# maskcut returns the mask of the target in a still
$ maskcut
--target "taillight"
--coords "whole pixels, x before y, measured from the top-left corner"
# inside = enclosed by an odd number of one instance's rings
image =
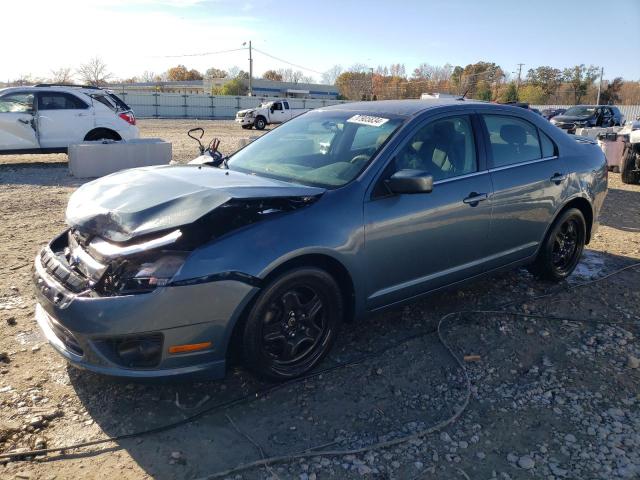
[[[131,125],[135,125],[136,124],[136,120],[134,114],[130,112],[124,112],[119,114],[119,117]]]

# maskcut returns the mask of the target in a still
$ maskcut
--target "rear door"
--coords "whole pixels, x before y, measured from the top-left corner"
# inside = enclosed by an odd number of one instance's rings
[[[39,148],[34,113],[34,108],[35,96],[33,92],[11,92],[0,97],[0,151],[15,150],[26,150]]]
[[[496,268],[531,256],[535,253],[555,213],[566,197],[567,169],[563,161],[558,156],[557,147],[549,137],[532,123],[520,117],[507,114],[482,114],[491,177],[493,185],[493,207],[489,247],[491,257],[487,263],[487,268]]]
[[[55,92],[41,91],[37,93],[38,111],[37,121],[40,138],[40,144],[42,148],[66,148],[71,144],[83,142],[85,136],[94,126],[94,115],[93,110],[87,102],[70,93],[64,92]]]
[[[370,199],[364,204],[368,308],[375,309],[481,273],[484,259],[487,255],[491,212],[491,181],[486,166],[482,148],[478,147],[473,125],[477,123],[472,114],[445,115],[426,122],[409,134],[404,144],[397,149],[378,182]],[[429,172],[435,179],[432,193],[408,194],[391,194],[384,188],[384,180],[400,169],[416,169]]]

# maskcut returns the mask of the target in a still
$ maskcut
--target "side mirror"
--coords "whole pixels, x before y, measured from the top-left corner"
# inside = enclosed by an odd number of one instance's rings
[[[398,194],[429,193],[433,190],[433,177],[426,171],[411,169],[404,169],[397,172],[385,181],[387,188],[393,193]]]

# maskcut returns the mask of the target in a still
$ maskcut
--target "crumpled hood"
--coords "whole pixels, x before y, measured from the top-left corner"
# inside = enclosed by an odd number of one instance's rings
[[[121,171],[84,184],[72,194],[67,207],[66,222],[70,226],[115,242],[123,242],[135,237],[192,223],[232,199],[246,199],[288,197],[308,197],[322,194],[325,189],[294,184],[240,172],[215,168],[185,165],[173,166],[145,167]]]
[[[236,114],[236,116],[240,115],[244,116],[246,113],[255,111],[257,109],[253,108],[249,108],[251,109],[239,110]]]

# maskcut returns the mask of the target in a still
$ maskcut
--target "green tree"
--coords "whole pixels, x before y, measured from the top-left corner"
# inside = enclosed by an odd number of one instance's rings
[[[585,67],[584,63],[573,67],[564,69],[562,73],[562,80],[569,84],[573,94],[575,104],[579,104],[587,92],[589,87],[593,84],[598,75],[598,68],[594,66]]]
[[[501,103],[516,102],[518,101],[518,92],[517,87],[515,82],[510,82],[505,89],[501,91],[498,97],[498,101]]]
[[[221,87],[219,95],[237,95],[235,96],[244,95],[247,93],[247,88],[241,78],[236,78],[227,82]]]
[[[531,84],[527,84],[520,87],[518,94],[519,100],[526,103],[533,104],[544,104],[546,100],[547,96],[542,87],[538,85]]]
[[[527,83],[534,85],[541,88],[545,96],[545,102],[550,97],[555,94],[562,81],[562,72],[558,69],[548,66],[540,66],[535,69],[529,69],[526,79],[527,79]]]

